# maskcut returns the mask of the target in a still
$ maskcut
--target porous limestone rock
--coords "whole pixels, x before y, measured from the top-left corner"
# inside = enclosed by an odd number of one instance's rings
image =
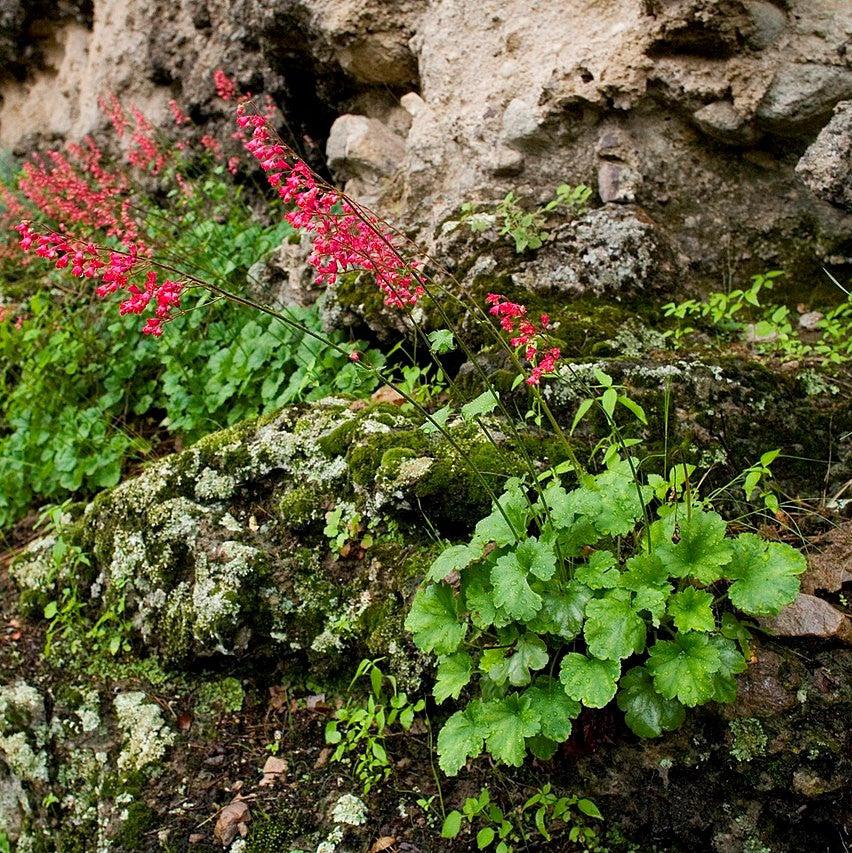
[[[94,0],[92,20],[70,14],[47,15],[42,5],[13,6],[3,31],[14,52],[39,42],[23,78],[0,80],[0,143],[26,148],[36,137],[77,136],[100,126],[95,96],[104,89],[116,90],[159,118],[174,95],[198,118],[225,126],[229,112],[212,91],[211,71],[223,66],[245,90],[269,93],[282,108],[294,136],[316,166],[335,121],[346,114],[386,125],[386,133],[369,124],[382,144],[365,159],[347,154],[342,164],[371,170],[370,180],[352,186],[397,222],[419,226],[426,237],[465,201],[490,198],[522,183],[535,198],[561,182],[594,184],[599,176],[606,200],[640,203],[690,263],[694,281],[717,282],[719,269],[741,264],[795,268],[818,275],[827,258],[842,259],[849,225],[842,212],[820,204],[794,175],[796,160],[852,86],[848,44],[852,35],[852,6],[844,0],[677,0],[544,0],[533,7],[525,0],[410,0],[389,4],[374,0],[299,0],[281,5],[249,0],[195,0],[180,5],[160,0]],[[602,127],[619,125],[638,141],[636,163],[600,168],[595,148]],[[410,127],[399,123],[400,104],[410,117]],[[386,172],[390,161],[401,167],[397,176]]]
[[[326,155],[329,167],[341,181],[346,181],[346,190],[368,205],[374,204],[381,194],[383,182],[401,166],[405,153],[404,138],[390,130],[386,124],[376,119],[360,115],[346,114],[336,119],[331,128],[326,148]]]
[[[608,206],[587,212],[566,225],[555,230],[551,238],[532,261],[525,263],[513,277],[514,281],[531,290],[557,292],[573,296],[605,296],[616,301],[639,295],[665,294],[671,291],[677,268],[675,256],[656,223],[640,208],[633,206]]]
[[[810,189],[818,196],[848,213],[852,213],[852,101],[845,101],[837,105],[833,118],[821,131],[814,142],[810,145],[796,167],[796,172]]]

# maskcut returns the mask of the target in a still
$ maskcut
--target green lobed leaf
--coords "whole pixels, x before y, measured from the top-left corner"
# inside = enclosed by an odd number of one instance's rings
[[[551,760],[558,748],[558,743],[542,735],[537,735],[527,739],[526,744],[531,753],[537,758],[543,761]]]
[[[806,561],[802,553],[784,543],[768,543],[751,533],[743,533],[733,540],[733,555],[724,575],[733,581],[728,591],[729,600],[738,609],[751,615],[762,616],[774,616],[796,599],[800,586],[798,576],[806,570]]]
[[[563,658],[560,669],[560,680],[568,696],[588,707],[601,708],[608,704],[616,693],[617,682],[621,669],[620,660],[603,660],[587,657],[581,654],[572,652]]]
[[[503,512],[494,507],[491,513],[477,523],[471,545],[475,547],[493,542],[499,547],[515,543],[519,537],[526,536],[529,505],[519,485],[515,484],[500,496],[497,501]]]
[[[715,692],[714,674],[720,670],[722,663],[719,651],[706,634],[692,632],[677,635],[674,641],[659,640],[651,647],[646,667],[653,677],[655,689],[667,699],[676,698],[686,706],[692,707],[710,700]]]
[[[488,389],[473,400],[461,407],[461,415],[465,420],[469,420],[489,414],[495,410],[499,404],[499,399],[493,390]]]
[[[530,700],[530,707],[540,720],[542,736],[559,744],[569,738],[572,728],[572,720],[578,716],[581,709],[579,703],[568,696],[560,682],[550,677],[538,677],[534,685],[523,694]]]
[[[713,597],[709,592],[699,590],[693,587],[689,587],[672,595],[668,603],[668,613],[672,618],[678,631],[712,631],[716,628],[715,617],[712,609]]]
[[[685,717],[684,706],[676,699],[667,699],[655,690],[651,674],[643,667],[634,667],[626,672],[620,680],[617,701],[619,707],[625,714],[625,721],[632,731],[640,737],[647,738],[659,737],[663,732],[679,728]]]
[[[530,628],[538,633],[547,633],[569,640],[577,636],[582,629],[586,605],[593,597],[592,590],[575,580],[571,580],[562,591],[550,588],[542,591],[542,607],[533,620],[528,623]]]
[[[481,717],[483,724],[487,728],[486,743],[489,753],[500,762],[517,767],[522,766],[526,753],[526,738],[532,737],[540,732],[541,724],[539,719],[532,709],[530,699],[515,693],[505,698],[483,703]]]
[[[491,580],[494,590],[494,603],[511,617],[522,622],[529,622],[542,607],[542,598],[530,586],[527,579],[527,573],[514,552],[499,557],[491,573]]]
[[[717,634],[713,634],[709,638],[719,653],[721,662],[720,668],[714,675],[714,701],[729,703],[735,701],[737,690],[736,675],[744,671],[747,667],[746,659],[739,651],[736,644],[731,640]]]
[[[671,588],[667,582],[668,578],[668,572],[657,554],[645,553],[640,553],[628,559],[625,564],[625,570],[619,578],[619,586],[636,591],[648,587]]]
[[[530,670],[540,670],[546,666],[549,658],[547,647],[539,637],[531,633],[526,633],[518,639],[512,649],[512,653],[507,656],[505,648],[485,649],[480,661],[480,667],[496,685],[501,686],[508,682],[515,686],[523,686],[531,682]]]
[[[461,571],[481,556],[482,550],[468,545],[455,545],[444,549],[432,564],[427,575],[427,580],[441,581],[453,572]]]
[[[466,609],[470,612],[471,620],[476,628],[484,629],[493,624],[497,618],[497,610],[494,604],[494,595],[490,580],[491,567],[484,564],[477,564],[465,571],[462,577],[461,587]]]
[[[438,703],[443,703],[449,696],[457,700],[462,690],[469,682],[472,674],[473,664],[471,657],[467,652],[461,651],[447,656],[441,657],[438,662],[435,684],[433,686],[433,695]]]
[[[722,577],[722,567],[728,564],[732,557],[732,547],[725,538],[726,523],[718,513],[693,510],[692,515],[680,523],[680,541],[676,544],[669,542],[663,543],[656,552],[671,576],[681,578],[692,577],[704,584],[710,584]]]
[[[447,721],[438,735],[437,746],[440,767],[447,776],[455,776],[470,758],[475,758],[481,753],[485,735],[487,730],[480,720],[482,702],[472,701],[465,710],[454,713]]]
[[[600,550],[592,553],[587,562],[577,567],[575,574],[575,579],[594,590],[607,589],[619,586],[620,574],[615,555],[609,550]]]
[[[586,608],[586,621],[583,631],[589,651],[594,657],[606,660],[617,660],[628,657],[643,650],[645,645],[646,627],[644,620],[637,615],[631,604],[631,593],[626,590],[615,590],[610,592],[603,598],[590,601]]]
[[[517,546],[515,553],[519,563],[526,571],[545,581],[552,577],[556,569],[556,556],[553,544],[550,542],[540,541],[534,537],[529,537]]]
[[[422,651],[449,654],[455,652],[467,633],[467,624],[460,616],[458,602],[451,588],[442,584],[432,584],[418,590],[412,603],[411,609],[405,621],[405,628],[413,634],[414,642]]]
[[[515,686],[523,686],[530,683],[531,679],[530,670],[536,671],[542,669],[547,665],[549,658],[547,646],[538,636],[532,633],[526,633],[517,640],[514,652],[508,659],[508,678],[510,683]]]
[[[612,464],[610,468],[595,478],[595,484],[600,496],[600,507],[597,513],[592,519],[596,527],[603,535],[622,536],[631,532],[643,514],[642,505],[652,497],[653,491],[648,485],[642,485],[638,490],[630,466],[626,460],[618,460]]]
[[[661,589],[653,587],[645,587],[641,588],[635,593],[633,601],[633,608],[636,612],[645,611],[650,614],[652,625],[658,628],[666,612],[666,602],[671,590],[671,586],[667,584],[667,588]]]
[[[584,486],[567,493],[561,485],[555,483],[548,486],[544,493],[544,501],[549,509],[552,522],[557,529],[570,527],[578,516],[593,517],[597,514],[601,501],[599,493]]]

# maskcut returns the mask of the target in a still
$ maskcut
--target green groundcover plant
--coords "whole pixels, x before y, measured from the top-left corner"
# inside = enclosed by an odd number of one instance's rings
[[[667,479],[655,474],[639,485],[634,473],[638,461],[611,455],[606,469],[597,475],[584,475],[571,491],[555,480],[538,493],[513,480],[490,514],[479,522],[469,543],[448,546],[431,566],[426,583],[416,596],[406,622],[419,649],[438,655],[434,696],[438,702],[468,696],[465,706],[450,717],[437,738],[441,769],[451,776],[484,751],[502,763],[518,767],[529,752],[546,759],[571,735],[572,723],[583,707],[602,708],[615,698],[628,726],[640,737],[656,737],[681,725],[686,709],[711,701],[731,702],[736,694],[735,676],[746,668],[749,632],[744,617],[772,616],[795,599],[806,560],[797,550],[784,543],[765,541],[749,531],[732,536],[724,519],[686,487],[679,487],[676,470]]]
[[[793,547],[732,528],[691,482],[688,465],[645,476],[635,437],[625,437],[615,419],[627,410],[646,428],[645,412],[602,372],[575,412],[574,427],[595,406],[611,427],[600,472],[588,473],[539,387],[558,378],[563,357],[550,316],[491,292],[483,305],[401,235],[311,170],[246,98],[236,110],[237,135],[277,195],[288,226],[313,240],[308,261],[319,285],[334,286],[342,275],[355,275],[374,285],[387,309],[398,311],[446,384],[452,402],[434,412],[430,394],[384,369],[382,357],[318,329],[316,313],[266,306],[233,288],[232,271],[206,272],[214,258],[181,269],[127,212],[121,185],[99,202],[114,234],[97,244],[79,234],[24,219],[16,226],[21,249],[79,280],[88,278],[100,298],[120,296],[119,314],[144,319],[143,333],[189,351],[198,345],[207,369],[184,384],[177,370],[168,374],[157,404],[166,410],[168,422],[191,434],[213,411],[242,418],[263,406],[337,389],[363,395],[383,381],[422,417],[424,429],[440,431],[492,500],[493,512],[478,522],[470,542],[448,546],[433,563],[405,621],[419,649],[438,656],[434,699],[461,702],[437,737],[440,766],[450,776],[483,752],[510,766],[520,766],[529,752],[546,759],[567,739],[582,708],[602,708],[615,699],[632,731],[651,738],[678,727],[691,706],[734,699],[737,676],[747,665],[750,618],[774,615],[795,598],[806,561]],[[564,449],[565,461],[544,475],[533,458],[526,481],[511,479],[500,496],[446,427],[454,406],[492,442],[494,425],[516,435],[522,428],[443,306],[461,307],[518,375],[509,393],[527,397],[536,426],[551,430]],[[218,340],[212,323],[198,342],[186,335],[198,307],[224,303],[259,312],[262,320],[241,321],[238,332]],[[457,346],[468,359],[478,396],[466,403],[439,357]],[[379,713],[375,695],[369,716],[350,717],[355,740],[377,744],[369,753],[382,762],[373,713]],[[753,491],[772,463],[772,452],[745,473],[747,492]],[[417,319],[424,304],[445,327],[426,332]],[[567,188],[560,194],[575,208],[589,195]],[[77,470],[70,460],[41,460],[61,472]],[[340,518],[330,517],[325,534],[338,543]],[[96,474],[94,485],[105,485],[117,474]],[[570,489],[559,477],[574,476]],[[138,381],[132,368],[123,379]]]

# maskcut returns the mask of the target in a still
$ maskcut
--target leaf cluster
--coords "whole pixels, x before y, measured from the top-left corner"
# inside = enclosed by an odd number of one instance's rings
[[[437,655],[437,673],[433,693],[438,702],[471,698],[447,720],[437,740],[441,768],[454,776],[467,760],[486,752],[502,763],[518,767],[529,752],[546,759],[568,738],[581,707],[602,708],[615,698],[628,726],[640,737],[655,737],[682,724],[686,707],[734,699],[737,674],[746,668],[747,629],[734,612],[747,616],[771,616],[795,599],[805,558],[788,544],[765,541],[751,532],[730,536],[725,520],[688,490],[663,503],[673,479],[652,475],[645,484],[635,480],[633,461],[611,456],[603,473],[584,476],[571,492],[555,481],[535,495],[513,480],[468,543],[447,547],[432,564],[424,586],[417,592],[405,623],[419,649]]]

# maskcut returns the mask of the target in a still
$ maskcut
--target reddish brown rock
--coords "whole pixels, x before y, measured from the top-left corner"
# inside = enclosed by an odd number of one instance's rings
[[[825,600],[806,593],[801,593],[795,602],[784,609],[776,618],[761,620],[763,626],[777,636],[794,637],[813,637],[825,639],[837,639],[852,644],[852,628],[848,617]]]

